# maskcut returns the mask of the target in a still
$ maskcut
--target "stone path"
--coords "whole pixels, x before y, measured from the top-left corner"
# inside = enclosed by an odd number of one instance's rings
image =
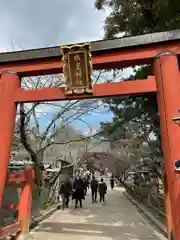
[[[124,189],[122,188],[116,188],[113,190],[108,189],[107,201],[106,205],[94,204],[91,203],[90,193],[87,194],[89,195],[84,203],[83,209],[79,209],[75,210],[72,201],[70,205],[70,209],[63,211],[57,211],[54,215],[42,222],[42,224],[38,227],[31,233],[31,238],[39,240],[107,240],[141,240],[150,239],[157,240],[161,239],[162,240],[166,239],[151,226],[147,221],[126,198],[123,193]]]

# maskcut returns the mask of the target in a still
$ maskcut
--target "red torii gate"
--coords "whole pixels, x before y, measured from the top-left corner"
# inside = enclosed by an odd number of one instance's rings
[[[167,176],[168,188],[166,195],[166,205],[167,211],[168,233],[173,229],[175,238],[180,240],[180,180],[178,175],[174,169],[175,161],[180,159],[180,150],[178,144],[180,137],[180,129],[172,122],[172,118],[175,117],[180,106],[180,76],[178,64],[178,55],[180,55],[180,31],[172,31],[170,32],[156,33],[133,37],[99,41],[92,43],[92,62],[94,70],[100,69],[121,68],[137,65],[150,64],[154,61],[154,70],[155,76],[151,76],[145,81],[140,80],[125,82],[97,84],[93,86],[93,92],[91,96],[87,94],[67,96],[64,88],[54,89],[49,89],[25,90],[20,87],[20,78],[27,76],[32,76],[61,73],[63,65],[61,52],[59,47],[57,47],[0,54],[0,71],[1,75],[0,88],[0,144],[1,148],[0,155],[0,208],[2,205],[3,194],[6,181],[6,176],[15,120],[17,103],[24,102],[32,102],[53,101],[75,99],[97,98],[148,93],[156,93],[159,107],[163,150],[165,159],[165,167]],[[31,202],[30,198],[24,197],[26,202],[22,205],[30,206]],[[31,192],[27,189],[26,194],[30,196]],[[27,214],[26,220],[30,218]]]

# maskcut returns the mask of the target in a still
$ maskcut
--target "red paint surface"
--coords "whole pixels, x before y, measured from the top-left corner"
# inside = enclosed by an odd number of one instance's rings
[[[178,126],[172,122],[172,118],[177,116],[178,110],[180,106],[180,77],[178,64],[177,57],[173,55],[166,55],[162,56],[155,61],[155,74],[157,85],[157,91],[158,103],[160,115],[160,119],[162,139],[162,148],[164,153],[165,163],[165,169],[167,176],[167,187],[166,198],[167,218],[169,231],[174,227],[175,239],[180,240],[180,204],[179,206],[180,198],[180,180],[179,175],[175,171],[175,161],[180,159],[180,149],[179,145],[180,135],[180,130]]]

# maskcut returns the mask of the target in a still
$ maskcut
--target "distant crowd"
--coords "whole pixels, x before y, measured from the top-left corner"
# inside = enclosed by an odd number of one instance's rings
[[[94,173],[87,172],[82,178],[80,174],[78,174],[74,179],[73,183],[69,180],[67,180],[62,184],[59,192],[61,196],[62,200],[62,209],[68,208],[70,199],[75,200],[75,210],[78,206],[79,205],[81,209],[82,207],[82,201],[86,199],[85,198],[87,194],[87,190],[90,188],[91,189],[92,203],[97,203],[97,199],[99,194],[99,200],[100,204],[105,204],[105,197],[107,193],[107,185],[102,177],[101,176],[100,181],[97,180]],[[113,175],[112,175],[110,179],[110,183],[112,190],[114,187],[114,183],[115,183]]]

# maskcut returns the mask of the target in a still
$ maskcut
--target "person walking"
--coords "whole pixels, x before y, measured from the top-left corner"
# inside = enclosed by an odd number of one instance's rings
[[[115,184],[114,176],[112,174],[110,181],[111,189],[114,189],[114,182]]]
[[[91,182],[91,189],[92,199],[92,203],[95,203],[93,202],[97,203],[97,196],[98,186],[98,182],[95,178],[95,176],[93,176]]]
[[[87,176],[84,176],[82,180],[83,180],[85,190],[84,188],[84,195],[86,196],[87,195],[87,191],[89,187],[89,179],[88,181]]]
[[[67,180],[63,183],[62,184],[60,188],[60,192],[59,193],[61,194],[62,200],[62,210],[65,210],[63,209],[68,208],[69,204],[69,199],[72,194],[72,185],[70,181],[68,180]]]
[[[85,187],[82,179],[80,178],[82,177],[77,176],[73,184],[74,193],[73,194],[72,199],[75,199],[75,208],[77,208],[78,204],[79,202],[80,204],[80,208],[82,208],[82,200],[85,200],[85,194],[84,196]]]
[[[95,177],[95,171],[93,170],[92,170],[91,175],[92,179],[94,175]]]
[[[107,187],[106,183],[105,183],[103,178],[102,177],[98,185],[98,189],[100,198],[100,203],[105,204],[105,196],[107,192]]]
[[[86,172],[86,176],[89,183],[90,179],[91,174],[89,170]]]

